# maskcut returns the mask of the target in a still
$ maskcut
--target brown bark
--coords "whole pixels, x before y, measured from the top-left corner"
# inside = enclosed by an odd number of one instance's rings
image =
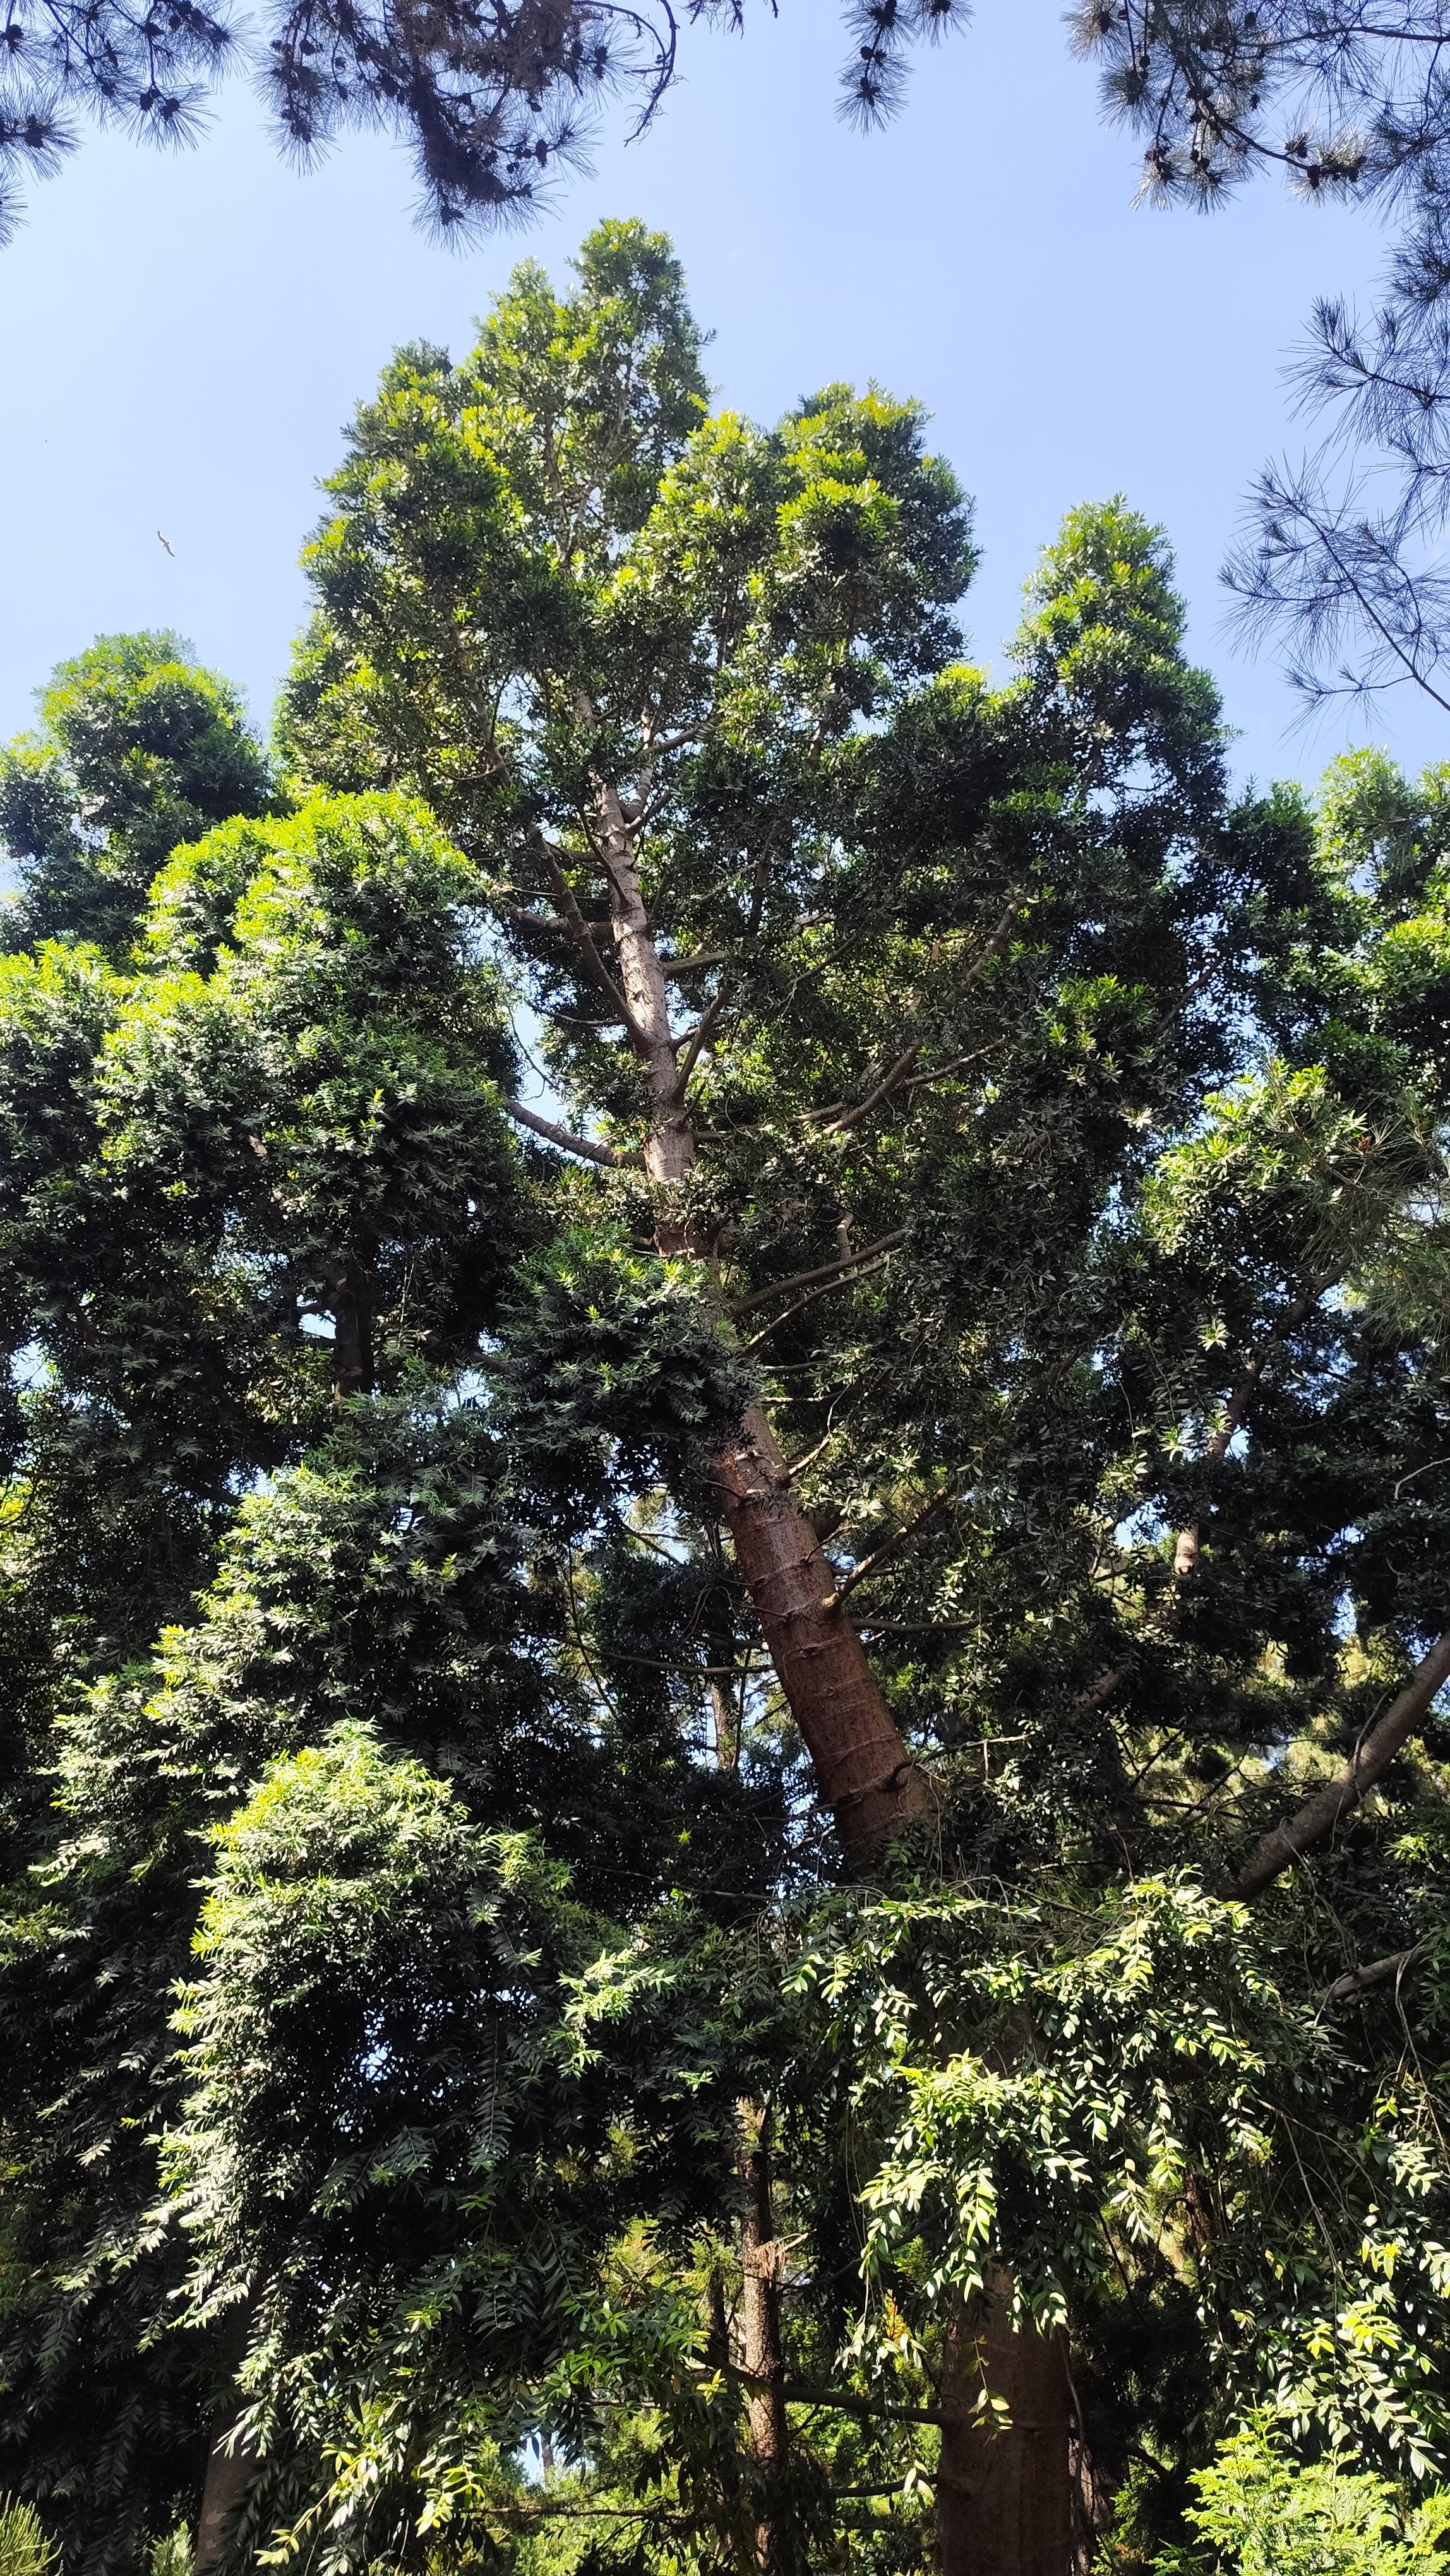
[[[1248,1362],[1243,1380],[1230,1399],[1223,1424],[1212,1434],[1205,1447],[1204,1460],[1211,1465],[1221,1463],[1239,1427],[1262,1374],[1265,1356],[1257,1354]],[[1173,1571],[1180,1578],[1196,1569],[1200,1553],[1200,1527],[1195,1523],[1177,1531]]]
[[[1062,2338],[1014,2332],[1000,2281],[978,2303],[978,2313],[949,2328],[942,2384],[943,2426],[937,2490],[937,2533],[942,2576],[1070,2576],[1075,2554],[1073,2481],[1069,2446],[1073,2428],[1070,2384]],[[996,2431],[990,2407],[977,2405],[984,2391],[1007,2406],[1007,2425]]]
[[[714,1462],[721,1505],[773,1664],[850,1858],[866,1861],[903,1827],[934,1812],[932,1790],[897,1726],[856,1631],[835,1599],[835,1578],[795,1493],[785,1462],[761,1407],[751,1406],[736,1437]],[[631,823],[616,792],[602,785],[598,792],[602,859],[610,890],[611,923],[630,1036],[645,1070],[654,1114],[644,1153],[645,1170],[656,1185],[656,1235],[661,1251],[674,1255],[697,1252],[679,1194],[696,1161],[696,1143],[669,1013],[668,981],[641,893]]]
[[[789,1473],[762,1408],[752,1404],[733,1443],[714,1462],[715,1477],[741,1572],[750,1592],[778,1677],[812,1760],[822,1797],[833,1811],[844,1848],[854,1860],[866,1860],[906,1824],[931,1817],[934,1803],[929,1781],[912,1757],[892,1716],[854,1625],[835,1598],[834,1576],[815,1532],[791,1489]]]
[[[904,1827],[934,1814],[935,1793],[900,1732],[853,1624],[844,1613],[831,1567],[791,1484],[790,1474],[763,1408],[754,1404],[713,1464],[721,1506],[769,1653],[849,1859],[861,1866]],[[1057,2345],[1015,2335],[995,2301],[987,2322],[993,2382],[1013,2407],[1014,2430],[984,2449],[983,2436],[960,2420],[943,2439],[947,2487],[945,2576],[1069,2576],[1071,2517],[1066,2368]],[[655,1190],[656,1241],[662,1254],[701,1256],[710,1249],[693,1240],[682,1193],[696,1162],[696,1141],[687,1098],[688,1077],[719,1006],[712,1007],[689,1041],[677,1040],[670,1026],[668,981],[639,883],[636,823],[613,786],[599,782],[596,803],[625,1030],[645,1073],[653,1113],[642,1161]],[[768,2468],[786,2459],[787,2422],[767,2147],[759,2139],[749,2155],[751,2196],[743,2236],[745,2335],[752,2454]],[[613,985],[556,865],[557,886],[590,977],[614,994]],[[873,1106],[910,1067],[904,1058],[847,1124]],[[989,942],[989,957],[1005,939],[1015,903]],[[770,2554],[769,2528],[756,2534],[762,2564]]]
[[[250,2488],[256,2460],[243,2441],[229,2448],[229,2439],[238,2424],[243,2403],[234,2384],[229,2386],[215,2418],[198,2517],[193,2554],[194,2576],[209,2576],[223,2564],[236,2517]],[[232,2381],[246,2354],[252,2318],[250,2306],[231,2309],[222,2327],[216,2359],[218,2368]]]
[[[1354,1808],[1389,1767],[1422,1722],[1435,1695],[1450,1676],[1450,1630],[1446,1630],[1422,1660],[1409,1682],[1331,1781],[1264,1836],[1239,1875],[1236,1892],[1246,1897],[1258,1894],[1295,1859],[1330,1832],[1340,1819]]]
[[[775,2236],[768,2114],[747,2101],[738,2106],[741,2140],[739,2167],[746,2195],[741,2228],[743,2369],[746,2377],[749,2453],[760,2482],[761,2501],[756,2533],[756,2557],[762,2571],[776,2559],[771,2508],[773,2491],[786,2469],[789,2441],[780,2299],[781,2246]]]

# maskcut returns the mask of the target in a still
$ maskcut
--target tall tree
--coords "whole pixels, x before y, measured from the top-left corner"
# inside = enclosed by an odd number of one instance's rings
[[[664,242],[603,226],[564,295],[521,270],[465,362],[405,352],[361,411],[312,559],[320,606],[286,694],[275,809],[222,822],[166,859],[128,932],[21,939],[0,991],[0,1146],[15,1391],[4,1610],[21,1729],[7,1801],[1,2475],[34,2495],[77,2572],[129,2576],[182,2515],[207,2566],[679,2568],[787,2576],[827,2558],[1062,2576],[1099,2542],[1150,2564],[1235,2417],[1255,2405],[1399,2478],[1434,2474],[1447,2449],[1443,1730],[1445,921],[1440,782],[1344,763],[1319,798],[1228,801],[1213,687],[1187,664],[1164,540],[1118,502],[1074,513],[1039,567],[1005,687],[954,660],[969,521],[911,406],[833,386],[769,433],[705,410],[683,281]],[[131,1610],[113,1498],[135,1490],[186,1545]],[[28,904],[70,881],[61,831],[34,858]]]

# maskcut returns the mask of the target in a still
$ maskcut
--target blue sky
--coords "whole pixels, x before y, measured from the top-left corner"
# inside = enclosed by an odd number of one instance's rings
[[[138,151],[119,137],[90,137],[59,177],[34,191],[25,230],[0,259],[6,602],[0,641],[0,735],[29,721],[31,692],[53,662],[104,630],[168,623],[243,685],[264,718],[306,601],[295,557],[319,509],[316,480],[338,460],[342,424],[398,340],[425,336],[458,349],[515,259],[527,251],[559,272],[580,233],[602,213],[636,214],[672,233],[685,261],[722,401],[766,419],[829,378],[877,379],[934,413],[933,439],[976,496],[984,563],[965,610],[974,658],[992,661],[1015,620],[1022,581],[1067,506],[1118,490],[1169,528],[1192,613],[1193,648],[1219,675],[1243,773],[1311,777],[1356,731],[1338,717],[1303,736],[1271,663],[1238,658],[1223,632],[1217,569],[1251,475],[1267,454],[1299,446],[1279,372],[1316,291],[1371,292],[1383,245],[1359,218],[1260,187],[1216,218],[1133,210],[1135,145],[1098,123],[1093,73],[1068,55],[1057,0],[980,0],[975,25],[920,63],[904,115],[884,136],[858,137],[833,112],[845,37],[826,0],[751,1],[743,37],[684,31],[684,83],[640,143],[604,133],[591,177],[568,188],[543,223],[459,256],[414,229],[407,157],[378,138],[344,140],[320,172],[300,176],[278,160],[244,79],[222,94],[209,139],[179,158]],[[1450,751],[1434,710],[1403,699],[1367,729],[1412,764]]]

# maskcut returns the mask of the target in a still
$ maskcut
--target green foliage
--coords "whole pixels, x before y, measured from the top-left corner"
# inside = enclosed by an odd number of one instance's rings
[[[58,2553],[47,2541],[39,2518],[31,2507],[0,2498],[0,2576],[50,2576],[59,2564]]]
[[[1408,2512],[1394,2489],[1383,2478],[1354,2470],[1334,2454],[1306,2465],[1297,2464],[1271,2420],[1260,2418],[1240,2429],[1192,2480],[1198,2501],[1185,2516],[1200,2536],[1200,2548],[1170,2552],[1155,2563],[1162,2576],[1287,2576],[1439,2576],[1450,2526],[1450,2495],[1436,2493]]]
[[[119,952],[127,945],[152,880],[174,847],[231,816],[266,812],[272,792],[265,758],[245,722],[240,694],[226,681],[197,667],[180,637],[165,632],[98,639],[88,652],[58,667],[39,697],[40,728],[0,754],[0,836],[19,868],[23,891],[9,931],[13,946],[53,937],[79,937]]]
[[[1231,1892],[1253,1840],[1364,1737],[1446,1619],[1450,1427],[1443,1298],[1449,936],[1441,786],[1357,754],[1320,791],[1230,799],[1214,688],[1187,660],[1166,540],[1118,499],[1075,511],[1037,569],[1005,685],[958,660],[971,514],[912,404],[832,385],[769,430],[706,408],[697,334],[668,244],[621,224],[586,243],[568,293],[521,269],[464,360],[404,351],[361,411],[310,560],[318,603],[278,724],[290,810],[251,797],[145,849],[122,933],[80,913],[21,939],[0,972],[0,1316],[11,1361],[0,1579],[7,1700],[0,2446],[83,2576],[129,2576],[193,2509],[216,2423],[242,2419],[257,2467],[236,2552],[319,2576],[437,2563],[648,2576],[749,2564],[768,2523],[777,2575],[851,2559],[894,2576],[925,2564],[944,2374],[986,2296],[1067,2335],[1093,2501],[1140,2565],[1180,2539],[1192,2475],[1206,2516],[1292,2486],[1312,2539],[1323,2460],[1343,2464],[1341,2530],[1429,2546],[1390,2480],[1440,2478],[1450,2441],[1443,2079],[1450,2048],[1444,1719],[1437,1711],[1337,1830],[1252,1906]],[[904,1738],[941,1791],[934,1827],[851,1885],[787,1704],[723,1513],[763,1410]],[[788,2456],[764,2466],[748,2435],[741,2214],[770,2159]],[[1265,2407],[1300,2446],[1261,2454],[1217,2446]],[[547,1067],[548,1114],[514,1097],[526,1056]],[[672,1017],[644,1029],[646,937]],[[46,885],[81,840],[58,804]]]

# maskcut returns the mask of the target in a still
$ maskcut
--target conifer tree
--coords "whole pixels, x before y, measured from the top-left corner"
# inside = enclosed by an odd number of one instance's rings
[[[617,224],[590,237],[567,295],[522,269],[465,361],[404,351],[360,414],[311,558],[319,609],[285,693],[276,784],[165,859],[133,916],[57,915],[75,840],[38,838],[0,998],[0,1177],[15,1375],[5,1606],[19,1733],[11,1768],[0,2478],[32,2497],[78,2574],[127,2576],[184,2519],[204,2567],[794,2570],[827,2561],[1062,2576],[1109,2543],[1127,2567],[1191,2542],[1184,2509],[1280,2475],[1216,2444],[1266,2404],[1297,2429],[1312,2520],[1316,2446],[1364,2455],[1355,2511],[1432,2529],[1384,2480],[1433,2480],[1445,2461],[1443,1811],[1445,794],[1368,756],[1338,766],[1320,797],[1228,798],[1214,689],[1186,661],[1165,541],[1119,501],[1075,512],[1040,563],[1004,685],[959,660],[970,516],[913,406],[832,386],[769,432],[707,410],[695,332],[667,243]],[[130,1613],[113,1497],[134,1489],[175,1550]]]

